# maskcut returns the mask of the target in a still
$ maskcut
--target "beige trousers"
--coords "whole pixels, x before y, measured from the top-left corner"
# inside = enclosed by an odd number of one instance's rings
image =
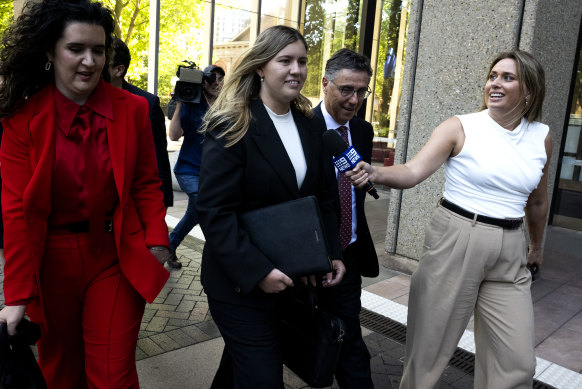
[[[458,215],[438,205],[426,232],[423,255],[417,270],[412,276],[408,311],[406,355],[403,378],[400,385],[400,389],[428,389],[438,387],[439,381],[473,313],[475,317],[476,366],[474,388],[503,389],[532,388],[535,369],[533,307],[530,290],[531,276],[526,266],[526,244],[523,226],[513,231],[473,221]]]

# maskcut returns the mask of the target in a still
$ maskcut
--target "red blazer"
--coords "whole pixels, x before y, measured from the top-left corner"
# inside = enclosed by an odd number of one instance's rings
[[[5,253],[4,283],[5,301],[7,305],[20,301],[40,297],[40,270],[47,236],[47,221],[52,208],[51,189],[55,150],[56,131],[53,86],[49,85],[26,101],[23,107],[15,114],[4,120],[4,132],[0,152],[1,172],[3,181],[2,194],[2,207],[5,229]],[[144,99],[100,81],[111,99],[113,108],[113,120],[107,119],[107,133],[114,178],[119,200],[113,216],[113,227],[120,266],[123,273],[144,299],[151,303],[165,284],[169,274],[149,251],[148,247],[158,245],[169,246],[168,231],[164,220],[166,212],[158,176],[155,152],[148,113],[148,102]]]

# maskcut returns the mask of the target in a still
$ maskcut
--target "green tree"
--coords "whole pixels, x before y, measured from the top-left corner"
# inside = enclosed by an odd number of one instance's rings
[[[325,12],[322,3],[326,0],[312,0],[306,2],[306,14],[303,34],[308,46],[308,58],[309,58],[307,79],[302,90],[303,94],[311,98],[318,99],[321,84],[322,54],[322,47],[324,35],[324,20]]]
[[[381,127],[388,127],[389,121],[388,115],[394,81],[394,77],[385,77],[384,72],[384,64],[388,55],[389,49],[392,48],[395,55],[398,45],[398,41],[400,29],[400,20],[401,16],[402,0],[383,1],[382,17],[378,53],[378,62],[376,72],[376,85],[375,96],[381,96],[379,108],[379,117],[374,118],[374,121],[378,121]]]
[[[347,10],[345,36],[344,47],[358,52],[359,39],[360,19],[360,0],[350,0]],[[339,50],[341,47],[333,49]]]
[[[200,65],[205,36],[203,34],[205,30],[204,10],[205,0],[161,0],[160,25],[160,37],[159,70],[158,81],[159,85],[158,94],[168,96],[172,90],[171,78],[175,76],[178,65],[185,60],[193,61]]]
[[[115,31],[115,35],[126,43],[129,47],[132,59],[126,78],[131,83],[143,89],[147,89],[147,59],[149,43],[149,10],[150,0],[104,0],[103,3],[113,12],[116,23]]]
[[[204,0],[160,0],[160,37],[159,41],[158,90],[159,95],[168,95],[172,88],[170,81],[175,74],[178,64],[185,59],[193,60],[199,62],[202,51],[202,41],[204,5]],[[116,22],[116,35],[126,43],[130,49],[132,60],[126,79],[133,84],[143,89],[147,89],[149,50],[150,3],[155,0],[104,0],[104,4],[113,11]]]
[[[14,11],[13,2],[8,1],[0,3],[0,32],[4,32],[12,22],[14,17]]]

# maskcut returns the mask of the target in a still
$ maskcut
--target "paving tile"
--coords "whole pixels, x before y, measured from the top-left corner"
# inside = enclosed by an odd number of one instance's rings
[[[397,280],[393,279],[397,277],[393,277],[376,283],[365,288],[367,291],[388,299],[392,300],[402,296],[409,293],[409,286],[402,283]]]
[[[174,288],[172,292],[174,294],[185,296],[200,296],[202,292],[203,288],[200,286],[196,287],[192,287],[188,289],[180,288]]]
[[[212,336],[207,332],[195,325],[185,327],[181,328],[182,331],[197,342],[201,342],[220,336]]]
[[[167,336],[180,345],[180,347],[185,347],[194,344],[198,343],[195,339],[191,337],[187,334],[180,328],[177,329],[168,331],[165,332]]]
[[[582,311],[581,311],[570,320],[564,324],[563,328],[581,334],[578,336],[582,337]]]
[[[579,312],[582,308],[582,298],[579,297],[582,296],[582,288],[579,288],[566,284],[561,286],[553,292],[547,295],[544,299],[563,308],[569,312]]]
[[[194,308],[190,313],[189,320],[201,322],[204,321],[209,313],[209,310],[206,308]]]
[[[209,320],[198,324],[196,326],[207,334],[213,338],[221,336],[217,326],[216,325],[213,320]]]
[[[393,299],[393,301],[402,305],[407,306],[408,306],[409,300],[409,293],[407,293],[397,298]]]
[[[164,302],[165,305],[175,305],[175,306],[179,305],[184,295],[176,293],[175,292],[174,290],[171,294],[169,294]]]
[[[571,370],[578,372],[582,371],[582,337],[580,333],[563,328],[560,328],[550,337],[536,347],[536,355],[544,359],[552,361]]]
[[[544,298],[534,304],[534,316],[535,338],[535,343],[537,346],[576,315],[577,311],[576,310],[568,311],[562,306],[558,305],[555,298],[552,299]]]
[[[190,312],[188,311],[179,312],[177,311],[158,311],[158,312],[155,317],[161,317],[173,319],[182,319],[184,320],[189,318]]]
[[[186,317],[182,317],[183,319],[187,318],[187,315],[197,304],[193,301],[186,301],[184,299],[176,309],[176,313],[185,313]]]
[[[177,349],[181,347],[181,345],[174,340],[165,333],[161,333],[159,334],[153,335],[149,338],[165,351],[169,351]]]
[[[175,310],[176,306],[177,305],[160,304],[156,304],[152,303],[154,304],[149,304],[146,309],[149,309],[163,311],[171,311]]]
[[[138,346],[136,349],[136,361],[147,358],[149,356]]]
[[[164,351],[162,348],[148,337],[149,338],[138,339],[137,346],[149,357],[163,353]]]
[[[168,320],[168,318],[160,317],[154,317],[149,323],[146,329],[146,330],[154,332],[159,332],[163,331],[166,324]]]
[[[167,326],[175,326],[173,327],[181,328],[197,324],[197,322],[189,321],[191,320],[173,319],[171,317],[167,324]]]
[[[158,333],[157,331],[155,332],[153,331],[141,330],[138,336],[139,339],[148,337],[154,335]]]
[[[532,297],[534,304],[551,293],[557,290],[562,284],[558,282],[546,279],[542,274],[539,279],[532,283],[531,289]]]

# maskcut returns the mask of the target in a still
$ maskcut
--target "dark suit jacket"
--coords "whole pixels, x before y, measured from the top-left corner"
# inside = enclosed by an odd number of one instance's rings
[[[3,181],[2,194],[2,209],[5,223],[8,227],[5,232],[5,255],[4,282],[5,300],[7,304],[40,298],[42,304],[40,273],[47,235],[47,221],[52,209],[51,188],[55,154],[56,132],[53,86],[49,85],[28,99],[17,113],[4,120],[4,131],[0,154]],[[147,109],[147,101],[100,80],[100,87],[104,87],[111,100],[113,109],[113,120],[106,119],[107,134],[113,174],[119,200],[113,215],[113,228],[120,268],[129,281],[145,300],[152,303],[170,275],[149,251],[148,247],[159,245],[169,247],[168,230],[164,219],[166,211],[162,199],[156,165],[154,161],[155,154],[149,120],[144,113]]]
[[[360,274],[367,277],[376,277],[379,273],[379,267],[378,260],[373,241],[370,233],[365,214],[364,206],[366,191],[361,189],[355,189],[356,200],[357,240],[359,251],[357,260]],[[372,125],[359,117],[355,117],[349,121],[349,124],[353,147],[357,150],[363,160],[369,163],[371,162],[373,135],[373,130]],[[337,214],[340,215],[339,200],[339,194],[335,172],[332,168],[332,177],[327,178],[335,183],[333,193],[335,198],[336,210]],[[315,116],[325,122],[323,116],[320,103],[313,111]],[[332,154],[326,151],[328,163],[331,165]]]
[[[323,127],[318,119],[308,118],[292,107],[293,118],[298,129],[307,164],[307,172],[302,186],[298,189],[294,169],[281,140],[261,100],[256,99],[251,102],[252,122],[245,136],[233,146],[225,148],[225,141],[207,133],[204,143],[200,178],[200,187],[197,205],[199,221],[206,239],[202,261],[202,283],[208,296],[226,302],[251,306],[271,306],[278,301],[278,294],[265,294],[256,286],[275,266],[250,242],[249,237],[239,223],[238,215],[247,211],[310,195],[318,197],[328,236],[332,258],[342,258],[338,240],[337,219],[330,191],[324,184],[323,166],[331,167],[324,161],[322,138]]]
[[[135,86],[130,84],[123,80],[122,89],[126,90],[133,94],[144,97],[148,101],[149,107],[149,114],[154,140],[155,150],[160,180],[162,180],[161,189],[164,196],[164,203],[167,208],[173,206],[173,195],[171,171],[167,147],[167,137],[165,123],[165,117],[161,108],[159,98],[154,95]]]

